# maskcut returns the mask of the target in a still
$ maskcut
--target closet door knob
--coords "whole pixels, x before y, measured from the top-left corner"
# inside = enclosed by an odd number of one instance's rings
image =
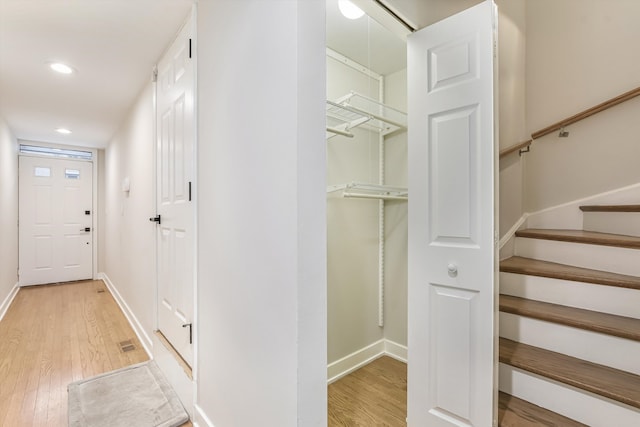
[[[453,264],[454,263],[449,263],[447,267],[448,271],[448,275],[451,277],[456,277],[458,273],[458,270],[457,265]]]

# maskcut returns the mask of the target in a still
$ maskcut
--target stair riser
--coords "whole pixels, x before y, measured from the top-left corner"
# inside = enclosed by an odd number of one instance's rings
[[[515,341],[567,355],[640,375],[640,342],[548,322],[507,313],[501,313],[499,318],[500,328],[500,336]]]
[[[583,229],[589,231],[594,231],[635,236],[640,236],[640,213],[603,212],[585,212]]]
[[[515,254],[520,256],[586,268],[636,276],[640,276],[640,250],[587,244],[526,238],[516,238],[515,247]]]
[[[499,389],[502,391],[567,417],[594,427],[631,427],[640,426],[640,410],[585,391],[580,390],[504,364],[500,363],[499,376],[500,380]]]
[[[640,318],[640,290],[555,279],[502,272],[500,276],[500,293],[513,296],[546,302],[629,317]]]

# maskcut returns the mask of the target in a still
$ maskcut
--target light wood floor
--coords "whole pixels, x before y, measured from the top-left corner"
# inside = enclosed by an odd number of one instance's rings
[[[368,427],[377,426],[406,426],[407,388],[407,369],[406,364],[385,356],[376,360],[328,386],[328,427],[347,426],[364,426]]]
[[[148,356],[108,290],[102,281],[86,281],[63,284],[21,288],[0,324],[0,426],[36,426],[59,427],[67,426],[67,385],[71,382],[147,360]],[[121,351],[119,343],[130,339],[136,348],[127,352]]]

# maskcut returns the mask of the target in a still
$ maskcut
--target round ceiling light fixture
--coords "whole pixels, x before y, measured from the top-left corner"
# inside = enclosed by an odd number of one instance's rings
[[[67,135],[72,133],[69,129],[63,128],[58,128],[55,130],[59,133]]]
[[[53,63],[49,63],[49,67],[53,70],[59,73],[64,74],[70,74],[74,73],[75,70],[71,67],[70,66],[63,63],[57,62],[51,62]]]
[[[345,17],[349,19],[354,20],[358,19],[364,15],[364,11],[358,7],[348,0],[338,0],[338,6],[340,11]]]

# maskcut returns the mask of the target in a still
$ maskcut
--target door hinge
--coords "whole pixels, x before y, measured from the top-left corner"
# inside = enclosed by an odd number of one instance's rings
[[[189,42],[189,58],[192,58],[192,40],[190,37]]]
[[[188,185],[188,201],[192,201],[192,182],[189,182]]]
[[[152,82],[157,82],[158,75],[158,71],[157,67],[155,67],[153,68],[152,77]]]
[[[189,324],[183,324],[182,326],[183,328],[188,327],[189,327],[189,343],[192,344],[192,323],[187,323]]]

